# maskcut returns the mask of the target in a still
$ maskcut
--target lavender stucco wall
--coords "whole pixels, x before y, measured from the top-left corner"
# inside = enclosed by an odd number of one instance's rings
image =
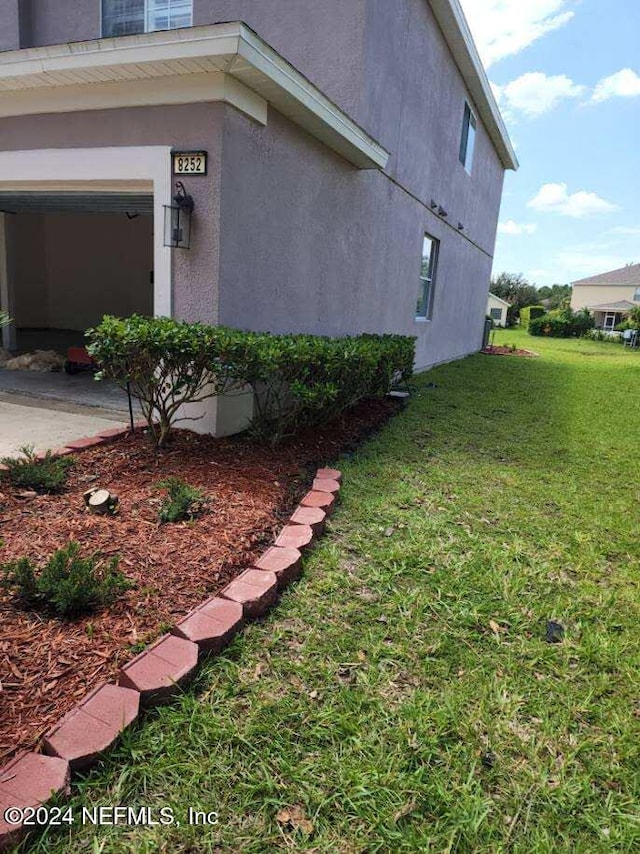
[[[456,227],[461,221],[467,235],[489,253],[493,254],[498,214],[502,190],[504,170],[486,130],[479,120],[472,174],[468,175],[458,158],[462,129],[465,100],[475,107],[468,94],[463,77],[455,64],[429,5],[425,0],[369,0],[368,7],[363,124],[392,153],[387,172],[398,182],[428,206],[432,198],[448,211],[448,221]]]
[[[227,107],[222,164],[221,252],[220,263],[220,323],[234,326],[278,332],[293,331],[339,335],[372,332],[398,332],[417,336],[417,366],[421,368],[469,353],[480,346],[491,257],[429,212],[426,208],[381,173],[358,171],[272,110],[267,128],[260,128]],[[442,242],[432,322],[414,321],[419,280],[422,238],[426,230]]]
[[[363,83],[364,27],[368,0],[269,0],[194,0],[194,25],[231,21],[242,21],[253,29],[317,86],[357,120],[359,114]]]
[[[213,323],[218,320],[218,269],[220,181],[220,154],[224,109],[221,103],[182,106],[139,108],[1,119],[0,124],[0,150],[162,145],[193,149],[206,149],[209,153],[208,176],[184,178],[185,188],[196,198],[196,210],[193,220],[191,251],[174,252],[174,314],[181,318]]]
[[[25,0],[29,10],[30,28],[29,39],[31,47],[70,42],[100,38],[101,20],[100,22],[101,5],[100,0]]]
[[[0,51],[14,50],[20,48],[20,27],[19,0],[0,0]]]

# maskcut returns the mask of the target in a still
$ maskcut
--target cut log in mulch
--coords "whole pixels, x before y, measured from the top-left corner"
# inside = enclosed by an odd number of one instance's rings
[[[539,357],[539,354],[525,349],[511,348],[507,346],[499,345],[490,345],[480,350],[481,353],[486,355],[509,356],[513,356],[530,357],[534,358]]]
[[[21,748],[33,749],[45,731],[99,681],[112,679],[123,664],[205,598],[214,594],[255,560],[270,543],[311,483],[316,466],[336,461],[342,452],[352,450],[400,408],[400,402],[388,399],[364,402],[323,428],[306,431],[277,449],[241,438],[219,440],[180,430],[166,450],[157,454],[142,432],[77,454],[64,494],[23,498],[3,480],[0,485],[0,561],[4,563],[26,555],[41,566],[54,551],[77,539],[84,555],[98,552],[106,558],[120,556],[120,569],[136,584],[110,607],[85,618],[67,621],[20,610],[11,595],[0,587],[0,763]],[[207,499],[205,513],[191,522],[160,525],[157,512],[165,494],[157,483],[173,475],[204,491]],[[117,514],[93,514],[86,508],[84,496],[94,487],[118,496]]]

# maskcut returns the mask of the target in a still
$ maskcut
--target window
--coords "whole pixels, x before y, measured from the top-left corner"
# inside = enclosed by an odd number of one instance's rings
[[[425,234],[423,242],[420,283],[416,312],[417,319],[431,319],[432,315],[435,279],[438,254],[438,241]]]
[[[188,27],[192,25],[192,0],[102,0],[102,37],[114,37],[137,33]]]
[[[459,157],[460,161],[464,166],[466,171],[471,175],[474,154],[477,123],[469,105],[465,104]]]
[[[490,317],[495,320],[501,321],[502,317],[502,310],[499,308],[491,308],[490,311]]]
[[[633,300],[635,302],[640,302],[640,287],[639,287],[637,288],[636,288],[634,293]]]

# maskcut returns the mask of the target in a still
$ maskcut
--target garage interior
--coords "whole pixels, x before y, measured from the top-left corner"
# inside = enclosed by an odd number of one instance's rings
[[[153,195],[136,193],[86,193],[4,192],[0,189],[0,212],[4,213],[6,258],[5,308],[13,319],[13,324],[3,330],[4,346],[15,356],[39,350],[53,350],[65,357],[69,347],[84,346],[84,330],[99,323],[104,315],[153,314]],[[105,383],[94,383],[91,371],[71,376],[63,372],[44,373],[30,370],[9,370],[3,367],[0,371],[0,391],[27,394],[74,403],[123,410],[127,407],[126,395]]]

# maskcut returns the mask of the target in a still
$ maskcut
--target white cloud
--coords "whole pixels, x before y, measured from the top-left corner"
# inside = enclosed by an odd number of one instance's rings
[[[537,117],[553,109],[564,99],[580,97],[586,91],[585,87],[577,84],[565,75],[548,76],[541,72],[529,72],[503,86],[492,85],[494,92],[501,107],[507,110],[520,112],[529,117]]]
[[[607,231],[607,234],[618,236],[623,236],[640,237],[640,226],[618,226],[612,228]]]
[[[512,220],[506,220],[508,221],[498,223],[498,233],[506,235],[518,236],[526,234],[529,235],[533,234],[537,229],[536,224],[520,224]]]
[[[592,97],[593,102],[598,103],[614,97],[633,97],[640,96],[640,76],[631,69],[625,68],[609,76],[602,79],[596,84]]]
[[[572,19],[574,13],[567,10],[571,0],[462,0],[463,8],[482,59],[486,67],[504,58],[518,53],[547,34],[563,26]]]
[[[566,281],[574,281],[578,279],[622,268],[629,261],[627,257],[620,255],[592,251],[587,247],[575,247],[559,251],[554,257],[554,269],[565,274]]]
[[[568,217],[579,218],[602,213],[609,213],[617,210],[617,206],[603,199],[593,192],[581,191],[569,194],[566,183],[550,183],[542,186],[536,195],[527,203],[529,207],[541,212],[557,213]]]

